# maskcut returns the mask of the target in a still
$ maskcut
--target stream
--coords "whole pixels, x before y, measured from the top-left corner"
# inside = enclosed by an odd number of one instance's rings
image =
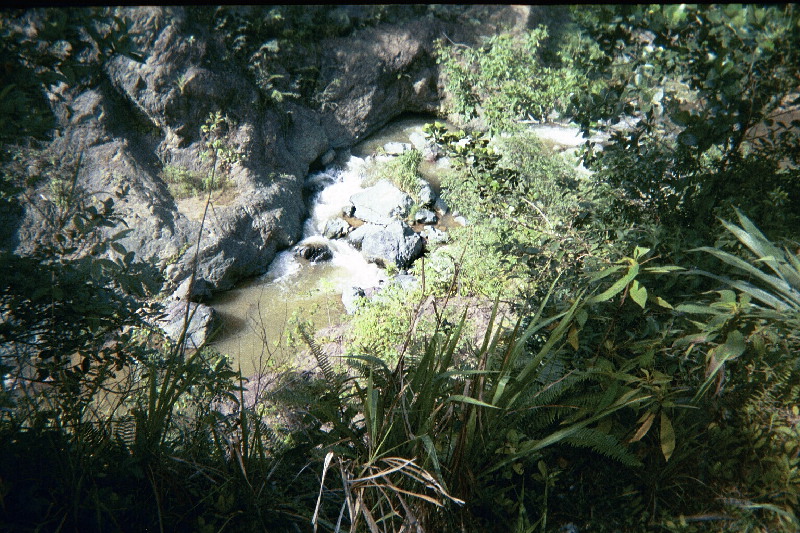
[[[363,189],[363,183],[376,152],[388,142],[410,143],[410,134],[422,131],[422,126],[431,119],[408,118],[399,120],[354,147],[345,165],[332,165],[307,177],[306,182],[320,190],[310,199],[309,218],[305,221],[303,235],[297,245],[278,254],[265,274],[217,296],[210,303],[222,317],[223,329],[211,346],[232,358],[234,368],[240,366],[244,376],[260,374],[276,366],[291,365],[296,349],[287,346],[287,334],[293,316],[311,321],[317,330],[343,322],[345,311],[341,298],[342,292],[353,286],[368,287],[377,286],[389,279],[386,272],[374,264],[368,263],[359,252],[343,239],[329,240],[322,236],[326,221],[337,216],[353,194]],[[297,246],[312,243],[326,243],[334,254],[330,261],[314,263],[295,256]],[[436,163],[423,162],[419,171],[437,192],[439,188]]]

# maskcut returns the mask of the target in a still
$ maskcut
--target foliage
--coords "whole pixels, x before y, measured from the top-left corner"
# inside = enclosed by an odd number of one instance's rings
[[[401,190],[416,198],[420,188],[420,181],[419,166],[422,160],[422,156],[420,152],[415,149],[405,151],[388,161],[376,163],[375,167],[371,170],[368,183],[372,183],[385,179],[391,181]]]
[[[334,528],[334,517],[348,509],[352,528],[363,518],[367,524],[387,521],[384,527],[395,528],[414,521],[426,528],[449,529],[479,517],[491,521],[491,503],[482,501],[491,486],[497,500],[526,472],[540,470],[541,451],[560,442],[591,448],[624,462],[636,463],[613,436],[596,428],[597,421],[643,400],[634,393],[607,397],[601,406],[586,397],[576,405],[568,398],[578,384],[593,376],[564,366],[565,340],[584,303],[580,298],[565,310],[547,319],[543,315],[545,302],[526,327],[507,327],[497,320],[496,305],[482,343],[465,363],[457,363],[456,350],[465,325],[465,313],[457,325],[446,328],[440,319],[420,352],[402,352],[393,368],[373,355],[348,355],[348,363],[358,375],[336,374],[326,355],[306,333],[306,339],[323,372],[328,395],[310,407],[306,422],[311,435],[323,423],[333,424],[323,443],[323,451],[329,450],[323,471],[327,471],[331,460],[338,461],[346,495],[327,510],[318,500],[315,522]],[[550,330],[535,348],[529,347],[529,341],[546,328]],[[471,502],[463,513],[451,505]],[[320,496],[333,494],[325,489],[324,474]]]
[[[547,28],[541,26],[517,36],[502,34],[486,38],[480,47],[476,48],[439,41],[437,46],[438,58],[445,80],[447,92],[451,98],[452,111],[465,121],[480,116],[491,131],[496,132],[514,128],[517,121],[528,119],[544,120],[553,111],[566,112],[570,94],[579,87],[572,68],[556,68],[545,66],[539,59],[541,46],[548,36]]]
[[[626,211],[687,223],[709,224],[712,214],[722,215],[727,204],[757,207],[752,214],[762,221],[771,209],[761,202],[769,196],[783,197],[782,216],[793,217],[789,202],[797,202],[797,128],[800,122],[790,120],[798,102],[795,93],[798,72],[796,55],[798,14],[793,6],[663,6],[599,7],[575,13],[581,24],[603,50],[611,64],[605,72],[608,87],[598,93],[579,92],[576,117],[585,129],[595,126],[605,128],[626,116],[634,118],[634,125],[613,134],[610,145],[600,154],[587,153],[587,158],[609,183],[626,191]]]
[[[469,214],[470,226],[452,231],[454,242],[449,248],[452,256],[462,264],[461,288],[492,296],[500,295],[504,298],[543,296],[552,280],[559,276],[573,276],[585,258],[601,254],[604,219],[599,216],[608,200],[596,182],[579,174],[556,155],[549,153],[535,136],[524,133],[492,141],[480,132],[448,131],[440,122],[425,126],[425,132],[450,157],[453,170],[442,176],[443,198],[457,211]]]
[[[541,29],[515,36],[499,35],[475,49],[439,47],[451,98],[465,116],[481,116],[494,131],[510,130],[494,138],[433,124],[425,130],[451,160],[453,170],[442,179],[444,198],[471,222],[415,267],[422,286],[412,292],[389,288],[354,315],[342,366],[317,345],[309,331],[300,330],[320,368],[317,375],[283,369],[267,389],[263,375],[246,384],[224,355],[164,339],[151,325],[158,312],[144,301],[156,292],[159,278],[122,246],[113,197],[80,189],[78,166],[45,168],[46,187],[24,168],[0,192],[7,205],[38,210],[46,225],[41,243],[26,243],[27,256],[0,251],[0,350],[3,378],[0,400],[0,489],[3,523],[12,529],[261,530],[316,529],[466,531],[549,531],[571,527],[595,531],[793,531],[798,529],[800,367],[800,266],[793,241],[778,245],[773,235],[795,235],[797,194],[797,125],[782,116],[793,111],[797,74],[797,16],[794,6],[675,6],[592,7],[573,12],[581,31],[566,23],[555,42]],[[261,77],[262,90],[310,96],[316,89],[313,50],[320,40],[428,7],[374,6],[358,9],[276,7],[191,11],[190,23],[214,20],[229,54]],[[34,50],[26,39],[7,39],[0,45],[19,69],[18,86],[2,92],[0,103],[24,135],[39,135],[48,127],[18,107],[37,100],[43,79],[61,80],[76,55],[56,37],[53,50]],[[588,142],[585,160],[597,172],[579,175],[531,135],[513,126],[533,115],[546,116],[554,106],[590,128],[606,129],[612,136],[600,154]],[[81,18],[31,10],[36,27],[111,52],[102,35],[122,42],[123,21],[101,20],[84,34]],[[222,113],[214,113],[202,128],[210,172],[206,191],[220,184],[240,157],[225,140],[232,125]],[[419,153],[411,150],[382,169],[416,190]],[[462,304],[488,298],[495,302],[487,318]],[[17,36],[19,18],[2,15],[5,36]],[[278,67],[292,53],[313,68],[300,72],[301,61]]]

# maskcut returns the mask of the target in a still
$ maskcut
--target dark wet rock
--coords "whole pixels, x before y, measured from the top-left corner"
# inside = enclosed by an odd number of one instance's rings
[[[298,245],[295,254],[297,257],[301,257],[313,263],[328,261],[332,259],[333,255],[332,251],[328,245],[324,243],[307,243]]]

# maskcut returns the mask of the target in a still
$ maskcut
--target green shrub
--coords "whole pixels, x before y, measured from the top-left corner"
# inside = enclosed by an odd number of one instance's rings
[[[451,110],[464,120],[480,116],[492,132],[515,129],[518,125],[518,121],[532,118],[543,121],[551,111],[565,112],[568,108],[570,95],[578,86],[575,71],[568,67],[554,68],[543,65],[540,55],[541,44],[547,39],[547,29],[541,26],[518,36],[503,34],[485,39],[482,45],[476,49],[464,46],[449,45],[442,41],[437,44],[438,61],[441,65],[447,93],[450,98]]]

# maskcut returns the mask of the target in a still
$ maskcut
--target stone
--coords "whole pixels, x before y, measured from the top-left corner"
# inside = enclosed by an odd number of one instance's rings
[[[320,161],[321,165],[326,166],[330,165],[335,159],[336,153],[334,149],[329,149],[326,153],[321,156]]]
[[[434,209],[443,215],[447,214],[449,211],[449,207],[445,201],[441,197],[437,197],[434,203]]]
[[[354,216],[366,222],[378,224],[388,224],[397,218],[406,218],[414,200],[406,193],[400,190],[387,180],[381,180],[375,185],[353,195],[350,200],[355,207]]]
[[[437,199],[437,195],[436,194],[428,183],[423,181],[418,192],[419,204],[424,207],[433,207]]]
[[[344,290],[342,294],[342,302],[345,308],[346,314],[354,314],[358,309],[366,296],[365,290],[360,287],[351,287]]]
[[[407,268],[420,256],[423,250],[423,239],[402,221],[395,221],[388,225],[365,235],[361,243],[361,252],[367,260],[384,267],[392,263],[399,269]]]
[[[414,148],[421,152],[429,145],[428,141],[422,133],[416,131],[409,134],[409,139]]]
[[[421,233],[422,237],[426,240],[427,245],[437,245],[446,244],[449,240],[449,234],[446,232],[435,228],[431,226],[426,226]]]
[[[406,151],[412,150],[412,145],[408,143],[394,142],[389,142],[383,145],[384,150],[387,155],[399,155]]]
[[[427,209],[419,209],[414,215],[414,221],[419,224],[432,225],[438,223],[438,217],[434,212]]]
[[[183,281],[178,288],[173,294],[171,299],[181,301],[185,301],[187,298],[192,301],[195,302],[201,301],[208,298],[212,295],[212,290],[213,288],[209,282],[200,277],[197,276],[192,287],[191,295],[189,295],[189,286],[191,282],[191,277]]]
[[[347,236],[353,228],[346,221],[341,218],[334,218],[326,222],[323,232],[323,236],[328,239],[338,239]]]
[[[382,231],[383,227],[375,224],[368,223],[360,226],[351,231],[347,236],[347,242],[355,248],[360,250],[364,239],[369,235]]]
[[[185,341],[186,349],[195,350],[199,348],[212,338],[219,325],[219,316],[213,308],[207,305],[199,303],[188,303],[188,310],[186,301],[172,301],[165,310],[163,318],[156,323],[173,342],[178,342],[184,329],[185,319],[187,309],[190,317],[186,330]]]
[[[467,219],[463,216],[459,215],[460,216],[455,216],[453,219],[454,221],[462,226],[466,226],[469,224],[468,223]]]
[[[318,242],[311,242],[298,245],[295,251],[295,256],[303,258],[313,263],[329,261],[333,258],[333,252],[327,244]]]

